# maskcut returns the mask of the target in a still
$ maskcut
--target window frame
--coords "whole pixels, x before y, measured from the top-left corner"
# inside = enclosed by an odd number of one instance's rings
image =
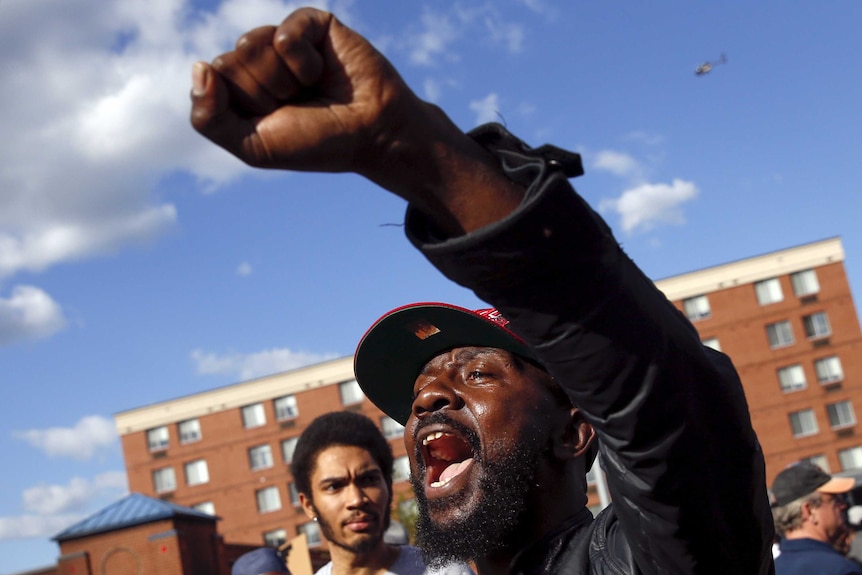
[[[682,300],[683,310],[687,318],[692,322],[707,319],[712,316],[710,300],[706,294],[689,297]]]
[[[793,332],[792,325],[789,320],[782,320],[765,325],[766,326],[767,337],[770,349],[778,349],[790,346],[795,343],[795,338]],[[778,341],[774,344],[772,335],[773,333],[777,336],[785,335],[789,337],[789,341]],[[786,327],[786,334],[782,334],[779,330],[779,326]]]
[[[175,491],[177,487],[176,476],[176,472],[172,466],[167,466],[162,468],[154,469],[152,472],[153,487],[156,494],[169,493]],[[172,484],[168,487],[164,485],[164,481],[162,476],[166,474],[170,476]]]
[[[297,418],[299,415],[298,402],[295,394],[289,394],[273,399],[273,405],[275,416],[277,421],[286,421]],[[287,404],[285,409],[283,404]]]
[[[800,364],[792,364],[776,369],[776,375],[782,392],[786,394],[802,390],[807,388],[807,380],[803,366]],[[800,380],[790,377],[793,381],[787,380],[791,373],[801,376]]]
[[[862,469],[862,446],[854,446],[838,450],[839,465],[841,465],[842,471],[853,471]],[[848,465],[848,459],[852,459],[852,465]]]
[[[207,461],[203,458],[197,459],[184,463],[184,472],[187,486],[193,486],[206,484],[210,482],[210,478]],[[192,476],[194,475],[195,481],[192,481]]]
[[[191,418],[177,423],[177,431],[180,444],[182,445],[196,442],[202,440],[202,432],[199,418]],[[186,428],[189,426],[193,428],[190,434]]]
[[[299,437],[289,437],[284,439],[280,442],[280,446],[284,463],[288,465],[292,463],[293,454],[294,454]],[[288,445],[290,447],[288,450]]]
[[[756,298],[760,306],[767,306],[784,301],[783,291],[779,277],[774,277],[759,281],[754,283]]]
[[[259,402],[243,406],[241,409],[241,416],[244,429],[254,429],[266,425],[266,413],[263,403]],[[254,414],[254,421],[251,420],[253,418],[247,414]]]
[[[830,425],[833,430],[837,430],[844,429],[855,426],[857,422],[853,405],[851,399],[846,399],[826,404],[827,415]]]
[[[167,425],[163,425],[152,428],[146,430],[146,438],[149,452],[155,452],[164,451],[168,449],[170,442],[170,431]],[[154,438],[159,432],[163,432],[165,438],[158,438],[157,436],[154,442]]]
[[[820,288],[819,279],[814,268],[802,270],[790,274],[791,283],[795,296],[800,298],[820,293]]]
[[[340,399],[343,406],[359,405],[365,398],[364,392],[363,392],[356,379],[352,379],[338,383],[339,395]]]
[[[249,466],[252,471],[257,471],[267,469],[274,467],[274,459],[271,446],[269,443],[265,443],[248,448]]]
[[[819,385],[830,385],[844,380],[845,376],[839,355],[832,355],[814,360],[814,368]],[[826,378],[821,376],[828,370],[830,374],[836,373],[830,377]],[[826,367],[821,370],[821,366],[829,366],[833,364],[837,366],[837,370],[833,367]]]
[[[264,514],[278,511],[282,508],[280,491],[277,486],[267,486],[255,491],[255,497],[259,514]],[[274,507],[264,509],[263,503],[267,504],[271,502],[274,503]]]
[[[804,332],[808,340],[816,340],[832,336],[831,324],[829,320],[827,312],[824,310],[803,316],[803,320]]]
[[[790,421],[791,431],[794,438],[803,438],[819,434],[819,427],[814,409],[806,408],[793,412],[787,414]],[[810,424],[813,428],[808,431],[800,428],[807,426],[805,424]],[[795,425],[794,421],[799,422],[799,426]],[[801,430],[797,433],[797,427]],[[801,418],[804,415],[806,419]]]

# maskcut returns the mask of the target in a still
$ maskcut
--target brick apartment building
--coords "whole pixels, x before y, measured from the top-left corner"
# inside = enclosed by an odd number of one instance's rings
[[[843,265],[844,255],[840,239],[833,238],[660,280],[656,284],[692,321],[705,343],[728,354],[737,366],[745,388],[754,423],[766,456],[768,481],[786,465],[805,457],[833,472],[862,469],[862,441],[854,409],[862,403],[862,334]],[[350,409],[372,417],[390,440],[395,456],[395,518],[409,523],[412,496],[407,478],[409,472],[400,425],[385,416],[363,396],[353,377],[352,356],[119,413],[115,417],[124,452],[130,490],[220,516],[218,531],[227,543],[276,545],[300,533],[306,533],[310,546],[323,545],[316,525],[301,512],[288,466],[296,438],[313,418],[328,411]],[[597,507],[606,499],[601,481],[591,485],[591,503]]]

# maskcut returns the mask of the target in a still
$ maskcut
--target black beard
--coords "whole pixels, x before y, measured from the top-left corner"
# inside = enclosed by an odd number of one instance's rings
[[[424,470],[411,480],[418,507],[418,514],[416,528],[418,545],[427,564],[433,567],[440,567],[450,562],[461,561],[467,562],[491,556],[496,552],[511,547],[520,548],[525,541],[518,541],[517,531],[528,506],[527,501],[536,485],[535,476],[538,462],[545,450],[534,442],[527,439],[517,442],[514,450],[498,461],[486,461],[479,456],[479,449],[474,449],[474,464],[481,472],[478,489],[481,497],[472,512],[446,524],[435,524],[430,518],[430,511],[436,509],[444,510],[455,507],[464,508],[467,493],[455,493],[446,498],[429,502],[425,494]],[[418,453],[416,461],[422,461]]]
[[[370,552],[376,548],[380,543],[386,530],[389,526],[390,520],[389,516],[385,517],[383,526],[378,536],[362,540],[353,545],[348,545],[336,539],[331,525],[319,514],[317,516],[317,522],[320,528],[322,534],[330,544],[341,548],[358,555]]]

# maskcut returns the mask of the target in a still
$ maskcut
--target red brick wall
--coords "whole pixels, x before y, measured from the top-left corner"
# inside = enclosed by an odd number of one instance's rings
[[[730,356],[738,370],[744,386],[754,425],[766,456],[768,484],[785,466],[802,458],[824,454],[833,473],[841,470],[837,454],[840,449],[862,445],[862,429],[856,426],[836,432],[830,428],[825,405],[849,398],[855,407],[858,418],[862,418],[862,334],[843,265],[836,263],[816,268],[820,291],[815,297],[799,299],[793,292],[789,275],[779,277],[784,297],[783,301],[763,306],[758,303],[753,283],[736,286],[708,294],[712,313],[711,317],[693,322],[703,339],[718,337],[723,352]],[[825,387],[818,384],[814,368],[814,360],[831,355],[840,356],[845,378],[840,384]],[[811,437],[793,438],[789,420],[789,413],[807,408],[814,409],[820,431]],[[806,340],[802,317],[821,310],[827,313],[833,335],[821,340]],[[805,389],[788,393],[781,392],[776,370],[794,364],[802,365],[808,385]],[[765,326],[781,320],[791,321],[795,344],[777,349],[770,349]],[[682,301],[674,303],[682,310]]]

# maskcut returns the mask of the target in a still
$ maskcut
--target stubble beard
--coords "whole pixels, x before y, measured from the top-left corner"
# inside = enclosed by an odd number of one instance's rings
[[[381,529],[376,533],[360,539],[355,544],[348,544],[336,537],[331,524],[327,521],[318,513],[317,516],[317,522],[323,535],[329,543],[352,553],[359,555],[371,552],[382,542],[384,534],[389,525],[389,519],[388,514],[384,519]]]

